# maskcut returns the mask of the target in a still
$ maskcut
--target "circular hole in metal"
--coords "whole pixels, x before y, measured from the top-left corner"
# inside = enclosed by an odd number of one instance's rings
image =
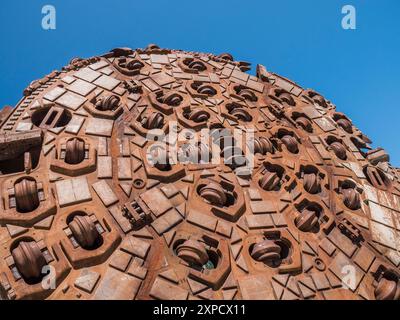
[[[324,271],[326,267],[324,262],[319,258],[315,258],[314,260],[314,264],[317,270],[322,271]]]
[[[193,70],[202,71],[206,70],[206,67],[204,63],[199,60],[192,58],[187,58],[183,60],[183,62],[188,68]]]
[[[138,178],[133,181],[133,185],[136,189],[140,189],[144,187],[145,185],[145,184],[144,180],[143,180],[139,178]]]
[[[45,129],[50,128],[54,128],[63,127],[67,125],[70,121],[72,117],[71,113],[67,110],[63,108],[59,107],[42,107],[34,111],[31,117],[31,121],[36,127]]]

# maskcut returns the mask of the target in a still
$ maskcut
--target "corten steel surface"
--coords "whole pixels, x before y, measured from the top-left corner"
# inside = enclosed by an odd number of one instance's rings
[[[216,55],[163,49],[151,45],[144,49],[117,48],[106,54],[88,59],[74,59],[66,67],[30,84],[16,107],[3,109],[0,114],[0,187],[2,200],[0,204],[0,278],[2,299],[358,299],[400,299],[400,171],[389,164],[389,156],[381,149],[371,150],[369,140],[329,101],[314,91],[303,89],[293,82],[257,66],[257,76],[248,75],[249,63],[234,61],[229,54]],[[145,152],[156,142],[148,137],[155,128],[168,142],[174,130],[179,133],[186,129],[194,129],[197,136],[205,127],[216,133],[228,128],[223,138],[212,135],[209,145],[199,144],[186,149],[180,141],[179,149],[189,158],[209,153],[211,144],[220,146],[222,163],[182,163],[171,159],[170,150],[156,149],[156,156],[170,156],[166,163],[151,163]],[[254,135],[254,170],[248,170],[243,146],[224,144],[235,130]],[[47,289],[42,267],[49,268],[55,289]]]

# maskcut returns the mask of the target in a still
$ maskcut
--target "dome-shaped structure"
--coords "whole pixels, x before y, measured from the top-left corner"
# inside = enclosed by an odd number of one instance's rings
[[[219,55],[164,49],[152,44],[145,49],[116,48],[105,54],[85,59],[74,59],[62,69],[30,84],[24,91],[24,96],[15,108],[0,112],[0,182],[2,197],[0,219],[3,244],[0,248],[3,298],[12,299],[194,299],[398,299],[400,290],[400,171],[389,164],[389,156],[381,149],[372,149],[370,140],[330,101],[315,91],[307,89],[258,65],[256,75],[248,74],[249,63],[237,61],[228,52]],[[48,265],[55,268],[56,290],[45,290],[39,280],[41,269]],[[31,270],[22,264],[20,250],[30,262],[29,251],[17,246],[28,242],[41,262]],[[21,199],[20,181],[35,181],[34,204]],[[26,281],[31,275],[38,281]]]

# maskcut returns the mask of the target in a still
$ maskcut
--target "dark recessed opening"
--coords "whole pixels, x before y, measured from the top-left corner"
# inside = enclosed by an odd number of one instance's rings
[[[41,128],[41,127],[45,128],[50,125],[51,125],[54,120],[60,112],[62,113],[60,117],[52,127],[52,128],[56,128],[66,126],[70,121],[72,117],[71,113],[67,110],[62,108],[53,109],[52,107],[43,107],[36,110],[32,115],[31,120],[33,124],[37,127]],[[44,124],[43,121],[47,116],[49,117]]]
[[[337,142],[341,143],[343,142],[339,139],[333,136],[328,136],[326,139],[327,144],[330,145],[334,142]]]
[[[219,262],[219,258],[218,253],[212,250],[207,250],[207,252],[209,259],[206,264],[203,265],[203,268],[206,269],[211,270],[217,268]]]
[[[145,184],[144,180],[137,178],[139,179],[135,179],[133,182],[134,187],[138,189],[143,188]]]
[[[288,244],[285,240],[281,239],[277,240],[274,242],[281,247],[281,250],[280,254],[281,260],[283,260],[289,257],[290,251],[290,244]]]
[[[9,159],[1,161],[0,162],[0,175],[5,175],[25,171],[24,160],[24,153],[13,159]],[[32,166],[32,170],[36,168],[38,165],[40,157],[41,150],[41,146],[37,146],[39,147],[34,147],[32,148],[28,151],[31,155]]]

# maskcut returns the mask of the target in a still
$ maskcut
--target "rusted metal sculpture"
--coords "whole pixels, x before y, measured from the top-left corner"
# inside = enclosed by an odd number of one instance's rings
[[[0,112],[0,233],[3,240],[0,249],[0,294],[2,299],[300,299],[359,299],[398,300],[400,295],[400,170],[390,165],[388,154],[381,148],[372,149],[370,140],[331,102],[313,90],[307,89],[258,65],[256,76],[248,74],[249,63],[237,61],[228,53],[217,55],[166,49],[151,44],[145,49],[116,48],[105,54],[85,59],[76,58],[63,68],[31,83],[24,91],[24,97],[14,109],[6,108]],[[54,270],[56,289],[49,289],[41,283],[49,269]]]

